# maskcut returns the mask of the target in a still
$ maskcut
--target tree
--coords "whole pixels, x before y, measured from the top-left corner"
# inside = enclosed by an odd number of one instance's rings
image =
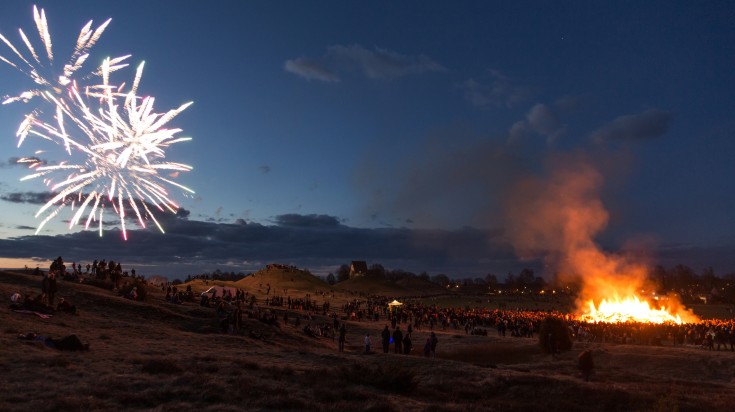
[[[349,279],[350,269],[348,265],[344,264],[339,267],[339,268],[337,272],[337,282],[341,282]]]
[[[539,276],[535,277],[533,282],[531,286],[533,290],[538,291],[545,289],[547,285],[547,283],[543,277]]]
[[[372,264],[368,270],[368,276],[381,279],[385,278],[385,276],[386,272],[384,267],[380,264]]]
[[[486,275],[485,280],[486,284],[490,287],[495,288],[498,284],[498,280],[496,275],[491,273]]]
[[[692,288],[696,289],[698,285],[699,280],[694,270],[685,265],[679,264],[674,267],[671,273],[673,286],[677,289],[683,289],[688,290]]]
[[[709,293],[712,288],[716,286],[718,280],[713,268],[711,267],[706,267],[703,271],[701,276],[702,282]]]
[[[672,286],[671,277],[665,268],[661,265],[656,265],[649,275],[649,278],[655,283],[658,293],[665,293],[670,290]]]
[[[504,283],[506,288],[515,288],[517,285],[517,279],[513,272],[509,272],[506,276],[505,281]]]
[[[528,287],[532,286],[534,282],[534,273],[533,269],[523,268],[519,274],[517,280],[517,284],[519,288]]]
[[[329,285],[333,285],[337,282],[336,278],[333,273],[330,272],[327,277],[326,280]]]
[[[447,275],[442,274],[438,274],[436,275],[431,277],[431,281],[443,287],[445,287],[450,284],[450,280]]]

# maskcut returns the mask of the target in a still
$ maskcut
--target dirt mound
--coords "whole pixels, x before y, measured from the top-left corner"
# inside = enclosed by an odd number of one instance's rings
[[[331,291],[331,286],[321,279],[304,270],[287,267],[280,267],[269,265],[269,266],[254,273],[234,283],[234,286],[245,289],[251,292],[259,291],[265,293],[269,284],[273,293],[282,294],[285,289],[287,295],[289,291],[295,291],[309,293]]]

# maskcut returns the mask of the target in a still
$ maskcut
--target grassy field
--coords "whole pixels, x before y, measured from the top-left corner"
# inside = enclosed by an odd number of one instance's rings
[[[322,410],[421,411],[514,410],[589,411],[730,411],[735,401],[735,352],[711,352],[695,348],[576,344],[571,351],[554,357],[541,353],[535,339],[488,336],[469,336],[454,330],[438,331],[439,343],[436,359],[421,358],[417,349],[410,355],[363,353],[362,337],[370,332],[375,349],[384,322],[348,322],[347,351],[338,354],[336,341],[322,337],[311,338],[292,325],[270,325],[246,318],[241,334],[220,334],[215,310],[190,303],[175,305],[165,302],[161,289],[149,288],[146,302],[135,302],[119,297],[112,291],[85,284],[59,282],[59,294],[78,306],[79,315],[57,313],[49,319],[10,311],[7,298],[14,292],[38,294],[41,279],[27,274],[1,272],[0,293],[7,300],[0,312],[0,411],[153,410],[157,411]],[[239,286],[262,299],[266,283],[299,298],[306,293],[336,305],[355,298],[355,290],[346,292],[295,274],[261,272]],[[63,352],[17,338],[28,331],[57,338],[72,334],[91,344],[89,351]],[[597,370],[591,382],[582,381],[576,369],[576,357],[583,349],[593,350]],[[437,304],[467,305],[467,298],[438,299]],[[414,344],[418,350],[429,331],[415,331]],[[192,288],[199,290],[208,285],[198,280]],[[319,317],[310,322],[325,321]]]

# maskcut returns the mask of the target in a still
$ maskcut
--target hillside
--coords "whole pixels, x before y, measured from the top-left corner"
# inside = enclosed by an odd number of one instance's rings
[[[41,278],[27,274],[0,272],[0,296],[7,300],[0,310],[0,389],[0,411],[66,411],[155,410],[159,411],[328,410],[437,411],[496,410],[510,411],[536,409],[566,411],[595,410],[632,410],[727,411],[735,401],[735,352],[713,352],[687,347],[653,347],[622,345],[576,344],[572,351],[553,357],[541,353],[535,339],[465,335],[463,331],[438,330],[439,342],[436,360],[420,357],[420,344],[428,335],[428,330],[414,331],[417,350],[410,355],[363,353],[363,336],[371,333],[375,348],[383,322],[347,322],[347,345],[345,353],[337,353],[336,342],[329,337],[307,337],[302,330],[303,324],[319,324],[330,320],[317,316],[309,321],[302,312],[302,326],[266,323],[246,317],[240,334],[221,334],[215,310],[192,303],[176,305],[165,302],[160,289],[149,288],[146,302],[129,301],[106,289],[79,283],[60,282],[58,295],[76,304],[79,314],[55,313],[49,318],[14,312],[8,306],[12,292],[38,294]],[[30,332],[58,338],[74,334],[90,346],[90,351],[73,352],[57,351],[38,342],[19,340],[18,335]],[[254,278],[243,280],[243,287],[251,288],[262,279],[280,287],[286,285],[302,292],[309,284],[328,291],[327,287],[307,278],[297,280],[280,273],[258,273]],[[580,380],[575,360],[581,349],[593,349],[598,372],[591,383]],[[276,307],[280,319],[283,311]]]
[[[324,292],[331,291],[331,286],[319,278],[305,271],[296,268],[278,267],[272,267],[262,269],[234,283],[236,286],[244,289],[250,291],[250,293],[265,292],[269,284],[273,293],[280,295],[313,293],[316,291],[320,291]]]

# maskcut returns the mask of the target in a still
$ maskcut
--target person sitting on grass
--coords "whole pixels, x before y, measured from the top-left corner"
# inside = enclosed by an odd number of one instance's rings
[[[83,344],[77,336],[73,334],[57,340],[47,336],[38,335],[32,332],[31,333],[18,335],[18,339],[42,343],[47,347],[54,349],[65,351],[85,351],[89,350],[89,343]]]
[[[62,297],[59,302],[57,306],[56,310],[59,311],[72,314],[76,314],[76,306],[72,304],[67,301]]]
[[[125,297],[131,300],[137,301],[138,299],[138,295],[137,286],[135,287],[133,287],[130,291]]]

